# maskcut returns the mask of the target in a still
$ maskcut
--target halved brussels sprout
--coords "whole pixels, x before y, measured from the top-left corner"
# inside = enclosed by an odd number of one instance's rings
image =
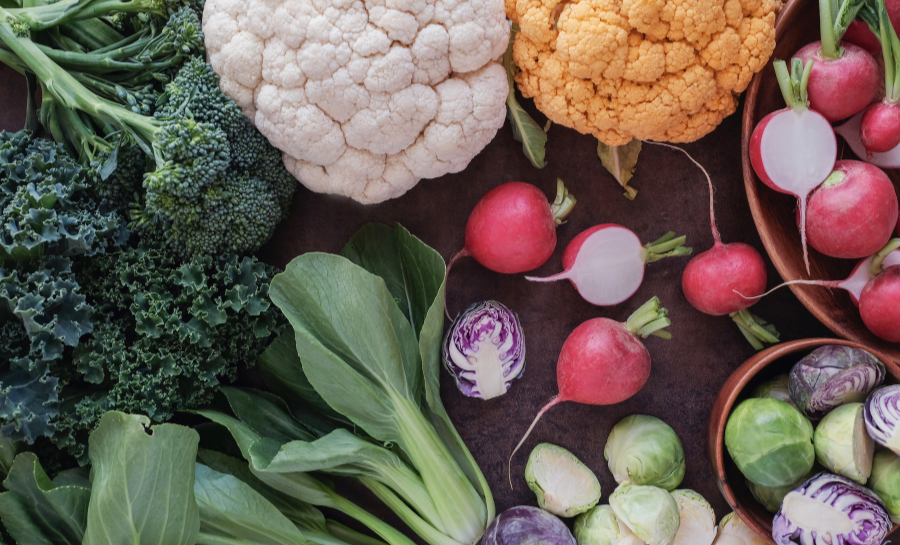
[[[618,487],[610,497],[610,505],[619,520],[623,522],[643,541],[648,545],[667,545],[672,543],[679,527],[680,521],[678,506],[675,500],[670,493],[660,487],[626,484]]]
[[[882,450],[874,455],[872,471],[868,485],[878,496],[884,504],[893,523],[900,524],[900,457],[888,450]]]
[[[826,415],[815,429],[814,444],[817,460],[828,471],[851,479],[864,485],[868,479],[871,472],[874,449],[874,442],[866,430],[863,403],[849,403],[833,410]]]
[[[785,496],[782,507],[773,520],[773,539],[779,545],[839,544],[854,545],[881,545],[892,526],[889,516],[879,498],[872,492],[847,478],[822,472],[816,475]]]
[[[576,517],[574,525],[574,535],[578,545],[645,545],[624,523],[617,518],[610,505],[599,505]]]
[[[685,459],[682,444],[674,430],[659,418],[645,415],[631,415],[623,419],[613,427],[608,437],[604,450],[604,456],[617,483],[624,484],[653,485],[669,490],[675,489],[681,482],[685,473]]]
[[[771,398],[783,401],[797,408],[790,396],[789,383],[789,377],[786,373],[777,376],[770,380],[757,386],[753,391],[751,395],[756,398]]]
[[[679,527],[674,538],[674,545],[711,545],[715,538],[717,530],[714,509],[699,493],[689,489],[680,489],[671,492],[672,497],[674,498],[679,509],[680,519]]]
[[[770,545],[768,540],[760,536],[742,521],[743,520],[732,511],[719,522],[717,536],[713,545]]]
[[[746,478],[755,484],[770,487],[782,487],[794,483],[811,470],[815,459],[815,452],[812,441],[813,426],[798,410],[784,402],[769,398],[752,398],[744,401],[735,408],[726,423],[725,442],[729,454]]]
[[[535,492],[540,507],[558,516],[571,517],[587,511],[597,504],[601,495],[601,487],[596,475],[570,452],[564,448],[547,443],[541,443],[534,448],[529,457],[525,472],[526,480],[530,489]]]
[[[834,408],[847,403],[864,401],[869,393],[882,384],[885,376],[884,364],[866,350],[840,345],[826,345],[815,350],[795,364],[791,371],[789,381],[790,394],[796,405],[809,419],[818,420]]]

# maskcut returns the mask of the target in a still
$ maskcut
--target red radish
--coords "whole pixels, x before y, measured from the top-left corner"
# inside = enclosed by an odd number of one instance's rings
[[[890,178],[878,167],[864,162],[848,160],[840,160],[835,163],[835,169],[821,185],[810,195],[807,209],[806,226],[808,241],[811,246],[820,252],[831,257],[856,259],[872,255],[884,246],[891,237],[898,220],[898,199]]]
[[[843,137],[853,152],[858,158],[874,165],[885,169],[900,168],[900,145],[887,152],[883,153],[869,153],[865,148],[860,137],[860,132],[861,120],[864,112],[860,112],[845,123],[834,129],[836,133]]]
[[[843,39],[844,42],[849,42],[864,48],[872,55],[878,57],[882,52],[881,44],[876,36],[865,23],[859,20],[854,20],[848,27]],[[892,26],[896,29],[900,27],[900,0],[886,0],[886,6]]]
[[[889,152],[900,145],[900,42],[888,16],[885,0],[877,0],[875,6],[865,5],[859,14],[875,33],[882,45],[882,53],[884,61],[885,94],[883,100],[871,104],[864,112],[860,122],[860,140],[868,154]]]
[[[576,202],[563,185],[562,180],[557,180],[557,197],[552,205],[538,188],[530,184],[519,182],[510,182],[497,187],[489,192],[477,203],[468,220],[465,235],[465,247],[451,258],[448,269],[461,257],[470,256],[487,268],[496,272],[511,274],[533,270],[546,262],[555,250],[557,240],[556,228],[571,211]]]
[[[645,264],[667,257],[689,255],[692,249],[683,247],[686,237],[675,237],[674,231],[645,246],[631,230],[617,224],[602,224],[590,228],[577,235],[569,244],[564,253],[562,262],[564,271],[548,277],[526,277],[530,281],[547,282],[568,279],[586,301],[599,306],[612,306],[627,300],[636,292],[643,280]]]
[[[870,267],[870,271],[875,277],[865,286],[859,299],[860,314],[865,325],[872,333],[889,342],[900,342],[900,265],[892,265],[886,260],[900,248],[900,238],[894,238],[879,253],[875,255]]]
[[[593,318],[579,325],[567,338],[561,350],[557,365],[557,377],[559,394],[541,409],[510,457],[510,465],[512,458],[525,441],[539,420],[551,407],[565,401],[594,405],[608,405],[622,402],[634,395],[643,387],[650,375],[651,361],[649,352],[639,339],[654,335],[667,339],[672,336],[664,330],[670,323],[665,309],[659,307],[659,300],[655,297],[637,309],[623,324],[607,318]]]
[[[767,281],[767,273],[764,261],[758,251],[744,243],[723,244],[716,224],[714,210],[714,191],[710,176],[704,167],[682,148],[662,143],[653,144],[681,151],[703,172],[708,183],[710,199],[710,221],[714,244],[712,248],[692,258],[682,274],[682,289],[689,303],[699,311],[713,316],[730,315],[749,342],[760,351],[763,347],[763,342],[778,343],[778,334],[772,326],[766,327],[764,322],[745,310],[756,302],[743,297],[737,293],[760,295],[764,292]]]
[[[864,49],[851,43],[841,44],[842,37],[862,6],[862,0],[819,0],[820,40],[806,45],[793,55],[805,63],[811,60],[815,61],[809,76],[808,91],[810,107],[830,121],[844,120],[867,107],[876,97],[880,89],[880,72],[876,60]]]
[[[805,215],[808,194],[822,183],[833,169],[837,153],[836,139],[830,124],[822,115],[808,108],[806,86],[814,61],[808,61],[804,67],[799,59],[793,59],[791,74],[783,60],[773,62],[778,82],[788,107],[769,114],[759,122],[752,134],[749,148],[751,163],[757,175],[766,185],[778,191],[794,195],[798,198],[801,215],[801,242],[804,260],[809,273],[809,263],[806,244]]]

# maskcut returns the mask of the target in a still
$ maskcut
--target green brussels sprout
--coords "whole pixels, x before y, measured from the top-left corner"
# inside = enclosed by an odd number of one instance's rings
[[[746,483],[751,493],[758,503],[760,503],[764,508],[770,512],[775,513],[780,509],[785,496],[790,492],[802,484],[804,481],[813,476],[816,471],[811,471],[802,477],[795,483],[781,487],[767,487],[755,484],[747,480]]]
[[[601,495],[601,487],[596,475],[570,452],[562,447],[547,443],[541,443],[534,448],[530,455],[526,466],[525,475],[528,486],[537,496],[538,505],[549,512],[562,517],[572,517],[587,511],[597,504]]]
[[[741,518],[733,512],[727,515],[719,522],[717,536],[713,545],[770,545],[770,542],[757,534],[743,522]]]
[[[610,497],[610,505],[617,517],[633,531],[637,537],[649,545],[667,545],[672,543],[679,527],[680,521],[678,505],[670,493],[663,489],[655,486],[625,484],[619,486]]]
[[[727,422],[725,432],[725,444],[729,454],[745,477],[755,484],[770,487],[786,486],[796,482],[812,469],[815,459],[815,450],[812,443],[813,427],[809,420],[796,409],[785,402],[770,398],[751,398],[742,402],[734,409]]]
[[[623,419],[613,427],[608,437],[604,450],[604,456],[617,483],[624,484],[653,485],[668,490],[674,490],[681,482],[685,473],[685,458],[682,443],[672,428],[656,417],[644,415],[632,415]]]
[[[838,407],[826,414],[816,428],[814,435],[814,444],[817,461],[828,471],[845,477],[864,485],[871,474],[874,449],[874,442],[867,432],[865,423],[863,403],[849,403]]]
[[[713,508],[699,493],[689,489],[680,489],[671,492],[672,497],[674,498],[679,509],[679,515],[680,521],[678,530],[674,538],[674,545],[712,545],[716,535],[716,520]]]
[[[574,534],[578,545],[643,545],[642,541],[623,523],[617,518],[610,506],[606,505],[599,505],[576,517],[574,525]]]
[[[789,377],[786,373],[777,376],[770,380],[757,386],[752,392],[752,397],[757,398],[771,398],[780,400],[785,402],[796,408],[796,406],[790,396],[789,383]]]
[[[885,505],[893,523],[900,524],[900,457],[889,450],[883,450],[874,455],[871,475],[867,486],[876,493]]]

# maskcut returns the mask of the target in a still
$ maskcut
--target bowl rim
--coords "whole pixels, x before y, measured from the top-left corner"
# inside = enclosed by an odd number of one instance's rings
[[[840,345],[863,349],[871,353],[884,363],[888,374],[900,382],[900,365],[891,358],[887,358],[882,352],[857,342],[843,339],[825,338],[810,338],[789,341],[775,345],[755,354],[735,369],[723,385],[715,400],[709,422],[708,454],[712,471],[720,492],[733,511],[756,533],[772,543],[771,534],[754,520],[745,515],[745,510],[737,500],[727,475],[724,462],[726,455],[724,445],[725,424],[735,402],[749,382],[762,370],[772,363],[790,354],[827,345]],[[900,525],[895,524],[888,536],[898,534]]]

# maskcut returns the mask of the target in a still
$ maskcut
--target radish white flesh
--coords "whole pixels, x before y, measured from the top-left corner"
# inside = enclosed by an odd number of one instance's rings
[[[570,280],[585,300],[597,306],[612,306],[627,300],[637,291],[643,280],[645,264],[667,256],[688,255],[691,249],[683,247],[684,237],[675,238],[673,232],[645,247],[641,241],[630,229],[614,224],[608,224],[589,229],[574,239],[567,250],[567,254],[574,250],[576,254],[573,263],[562,272],[548,277],[526,277],[530,281],[547,282],[562,280]]]
[[[883,168],[900,168],[900,145],[885,153],[873,153],[869,154],[862,143],[860,136],[860,130],[861,120],[864,112],[861,112],[851,118],[845,123],[833,130],[842,137],[843,137],[855,155],[862,160]]]
[[[801,216],[801,244],[807,273],[810,269],[807,250],[805,226],[806,206],[808,195],[825,180],[832,171],[837,157],[837,147],[833,129],[828,121],[820,114],[808,108],[805,86],[814,61],[809,61],[804,69],[796,58],[792,64],[793,74],[788,73],[785,61],[775,61],[775,71],[788,108],[770,114],[757,125],[751,138],[750,151],[752,165],[762,181],[774,189],[798,197]]]

